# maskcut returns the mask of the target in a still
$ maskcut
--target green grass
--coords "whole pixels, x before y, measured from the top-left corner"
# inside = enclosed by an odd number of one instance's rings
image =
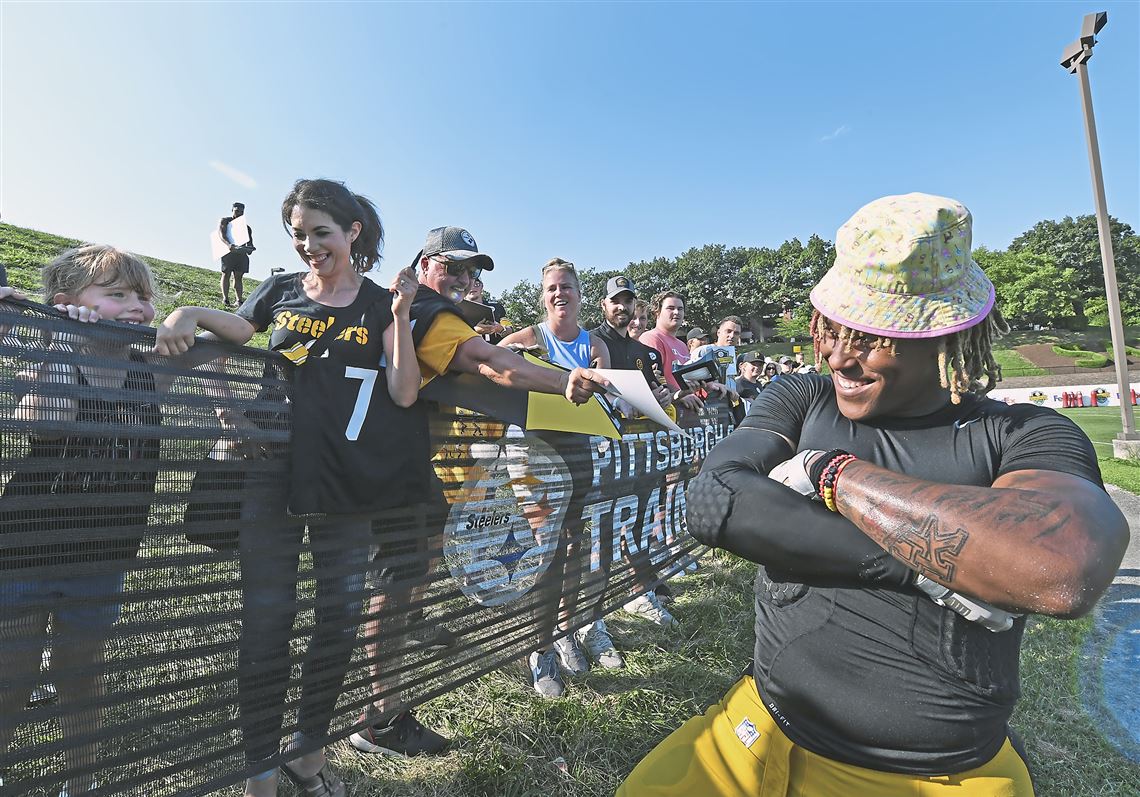
[[[1001,338],[1002,345],[1012,348],[1022,345],[1035,344],[1058,344],[1070,349],[1078,347],[1089,351],[1103,351],[1106,344],[1111,338],[1110,332],[1107,326],[1091,326],[1083,330],[1075,331],[1059,329],[1048,329],[1036,331],[1025,330],[1013,331]],[[1137,340],[1140,336],[1140,326],[1131,326],[1124,329],[1126,341],[1138,346]]]
[[[1037,797],[1110,797],[1140,794],[1140,768],[1119,754],[1100,734],[1082,707],[1078,685],[1082,676],[1080,650],[1092,626],[1091,620],[1065,621],[1035,616],[1028,624],[1022,647],[1021,662],[1022,695],[1010,723],[1024,739],[1037,787]]]
[[[1047,375],[1048,371],[1035,365],[1013,349],[995,349],[993,353],[995,360],[1000,367],[1003,377]]]

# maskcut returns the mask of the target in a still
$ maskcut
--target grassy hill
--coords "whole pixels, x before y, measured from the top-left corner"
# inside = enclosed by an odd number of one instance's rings
[[[85,242],[6,224],[0,224],[0,263],[7,267],[9,283],[28,294],[30,298],[39,299],[41,288],[39,269],[59,253]],[[153,269],[157,281],[159,294],[156,298],[157,319],[162,319],[177,307],[183,305],[220,306],[219,272],[159,259],[151,256],[139,254]],[[247,278],[244,282],[246,296],[256,287],[259,281]]]

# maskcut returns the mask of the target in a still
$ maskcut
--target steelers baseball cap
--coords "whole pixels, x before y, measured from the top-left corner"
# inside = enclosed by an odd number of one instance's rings
[[[452,226],[433,228],[428,234],[424,246],[412,261],[412,266],[417,267],[422,257],[439,256],[453,262],[466,262],[487,272],[494,269],[493,259],[487,254],[479,253],[475,240],[466,229]]]
[[[624,292],[629,292],[633,298],[636,298],[636,287],[632,280],[623,275],[617,275],[609,279],[606,284],[606,294],[605,298],[611,300],[618,294]]]

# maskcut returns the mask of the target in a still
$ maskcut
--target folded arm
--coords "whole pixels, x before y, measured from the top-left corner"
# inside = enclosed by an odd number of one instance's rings
[[[816,586],[900,588],[910,583],[913,572],[858,530],[851,522],[766,476],[770,470],[795,452],[791,442],[777,433],[746,427],[735,432],[712,449],[698,476],[689,483],[686,495],[688,533],[707,545],[723,548],[768,568],[769,574]]]
[[[999,476],[991,487],[948,485],[908,477],[857,459],[849,464],[838,481],[836,502],[840,513],[854,523],[866,536],[909,567],[946,586],[1006,608],[1072,618],[1088,612],[1113,578],[1129,540],[1127,521],[1111,499],[1100,487],[1078,476],[1047,470],[1021,470]]]

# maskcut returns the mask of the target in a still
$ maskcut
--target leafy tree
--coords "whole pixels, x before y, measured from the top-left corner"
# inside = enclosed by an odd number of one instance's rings
[[[1043,220],[1010,243],[1009,251],[1015,253],[1024,251],[1049,256],[1060,269],[1073,269],[1080,294],[1074,303],[1072,312],[1080,319],[1103,312],[1106,305],[1102,263],[1095,215],[1085,215],[1074,218],[1066,217],[1060,221]],[[1127,323],[1140,321],[1140,238],[1129,225],[1110,217],[1110,227],[1118,285],[1123,312]]]
[[[674,290],[685,298],[686,324],[714,328],[726,315],[752,315],[748,311],[749,303],[756,294],[749,282],[745,270],[754,249],[741,247],[728,248],[718,243],[688,250],[672,260],[662,258],[630,264],[627,272],[637,285],[640,297],[648,299],[662,290]]]
[[[1026,251],[1014,252],[993,251],[980,247],[973,252],[973,258],[978,262],[994,284],[998,306],[1011,324],[1038,324],[1059,325],[1073,316],[1073,307],[1082,299],[1075,269],[1058,267],[1051,257]]]
[[[542,319],[542,314],[540,292],[540,286],[528,280],[522,280],[502,294],[500,300],[506,309],[507,317],[513,324],[516,330],[535,324]]]

